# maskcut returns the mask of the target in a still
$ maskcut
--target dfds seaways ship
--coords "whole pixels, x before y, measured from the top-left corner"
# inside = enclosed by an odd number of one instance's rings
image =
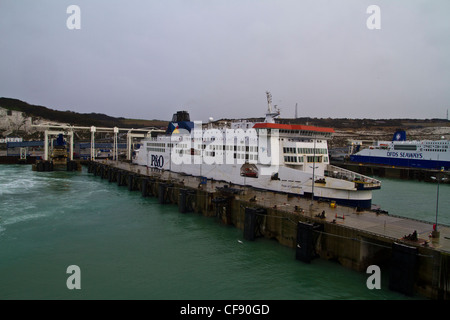
[[[407,141],[405,131],[401,130],[397,130],[394,135],[392,141],[378,141],[376,145],[370,147],[362,150],[350,156],[350,160],[354,162],[386,165],[393,166],[428,169],[445,170],[450,170],[450,141],[445,139],[435,140]]]

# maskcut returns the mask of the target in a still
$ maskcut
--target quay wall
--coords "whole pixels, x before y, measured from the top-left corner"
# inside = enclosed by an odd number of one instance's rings
[[[20,159],[20,156],[0,156],[0,164],[34,164],[36,161],[37,157],[33,156],[29,156],[25,159]]]
[[[336,211],[336,218],[331,221],[313,215],[306,206],[291,206],[298,200],[294,197],[256,190],[249,187],[235,186],[221,182],[208,180],[206,184],[202,184],[199,177],[183,176],[177,174],[157,171],[127,163],[111,162],[87,162],[88,172],[114,183],[126,187],[131,191],[138,191],[145,197],[157,197],[159,203],[177,205],[180,213],[192,212],[215,218],[221,223],[243,230],[245,239],[253,241],[259,237],[277,240],[281,245],[292,248],[296,251],[295,258],[310,263],[315,257],[336,261],[344,266],[365,273],[369,265],[377,265],[384,270],[389,270],[390,288],[408,295],[418,294],[431,299],[450,299],[450,254],[433,248],[404,243],[398,239],[365,231],[357,228],[345,226],[339,217],[339,211]],[[267,197],[268,201],[254,201],[263,197]]]

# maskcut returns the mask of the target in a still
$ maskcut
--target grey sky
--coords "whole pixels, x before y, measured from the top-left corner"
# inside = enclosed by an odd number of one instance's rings
[[[297,102],[299,116],[369,118],[444,118],[450,106],[450,0],[421,1],[405,0],[309,0],[142,0],[114,1],[86,0],[56,1],[0,0],[0,96],[14,98],[60,110],[103,113],[114,116],[147,119],[169,119],[176,110],[188,110],[194,120],[263,116],[266,106],[265,90],[271,91],[274,103],[281,107],[282,117],[293,117]],[[81,12],[81,30],[69,30],[66,25],[68,5],[79,5]],[[365,23],[370,16],[365,9],[373,3],[381,8],[381,30],[369,30]]]

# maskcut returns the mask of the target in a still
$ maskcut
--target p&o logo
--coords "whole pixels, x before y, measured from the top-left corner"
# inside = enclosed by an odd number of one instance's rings
[[[155,155],[151,155],[151,167],[153,167],[162,168],[164,165],[164,158],[161,154],[160,156]]]

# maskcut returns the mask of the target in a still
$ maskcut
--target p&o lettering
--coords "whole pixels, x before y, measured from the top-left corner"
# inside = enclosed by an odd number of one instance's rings
[[[153,167],[162,168],[164,165],[164,158],[161,154],[160,156],[155,155],[151,155],[151,167]]]

